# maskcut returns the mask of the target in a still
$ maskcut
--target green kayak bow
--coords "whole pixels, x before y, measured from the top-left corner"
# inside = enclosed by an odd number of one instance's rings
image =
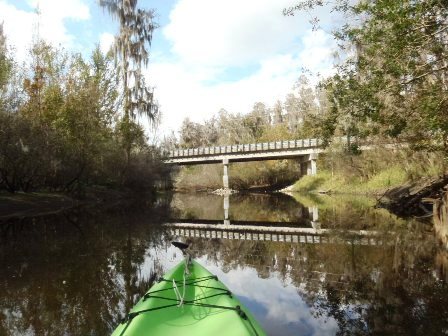
[[[258,323],[247,309],[242,305],[219,279],[198,263],[190,258],[189,254],[184,251],[187,245],[175,245],[183,250],[185,259],[162,277],[138,302],[115,330],[111,336],[187,336],[191,335],[198,336],[206,335],[219,336],[243,336],[247,335],[256,336],[266,335]]]

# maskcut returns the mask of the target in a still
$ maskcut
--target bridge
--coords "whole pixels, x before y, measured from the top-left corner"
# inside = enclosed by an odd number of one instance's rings
[[[302,139],[300,140],[294,140],[259,143],[217,146],[174,150],[170,151],[167,158],[164,162],[168,164],[182,165],[211,164],[222,163],[224,167],[223,182],[224,188],[229,188],[228,177],[228,163],[235,162],[261,161],[268,160],[289,159],[296,158],[300,160],[303,174],[314,175],[317,173],[317,166],[316,161],[319,153],[323,151],[321,139]]]
[[[223,180],[224,188],[228,188],[228,167],[229,163],[234,162],[262,161],[268,160],[289,159],[295,158],[300,160],[302,169],[302,175],[315,175],[317,172],[317,160],[319,153],[326,152],[321,139],[312,138],[310,139],[304,139],[272,142],[205,147],[173,150],[167,153],[167,158],[163,161],[167,164],[180,165],[213,164],[222,163],[224,167]],[[356,137],[334,137],[331,142],[350,146],[350,143],[357,143],[359,150],[368,150],[377,146],[371,140],[367,139],[362,140]],[[407,147],[407,143],[395,143],[385,138],[386,142],[382,144],[385,148],[396,149],[403,147]]]
[[[386,245],[390,245],[389,240],[385,241],[381,233],[376,231],[356,230],[344,230],[339,232],[336,230],[296,227],[258,226],[254,225],[202,224],[180,223],[166,223],[165,225],[173,236],[178,236],[195,238],[216,239],[248,240],[255,241],[268,241],[303,244],[346,244],[379,246]]]

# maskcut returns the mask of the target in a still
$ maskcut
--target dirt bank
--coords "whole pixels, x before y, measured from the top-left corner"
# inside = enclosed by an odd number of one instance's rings
[[[429,179],[421,179],[421,180],[388,190],[378,201],[378,206],[383,207],[395,214],[401,217],[422,217],[426,216],[431,217],[433,214],[433,204],[441,200],[446,192],[448,185],[448,175],[437,178]]]

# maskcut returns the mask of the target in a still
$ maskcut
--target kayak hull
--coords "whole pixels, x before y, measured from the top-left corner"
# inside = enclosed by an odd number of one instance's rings
[[[188,272],[184,275],[186,262],[181,262],[170,271],[147,292],[139,301],[111,336],[147,336],[193,335],[197,336],[206,335],[221,336],[234,335],[266,335],[261,327],[248,310],[239,302],[219,279],[198,263],[192,259],[188,267]]]

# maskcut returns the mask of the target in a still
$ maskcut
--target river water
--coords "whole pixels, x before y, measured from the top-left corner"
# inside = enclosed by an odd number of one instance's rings
[[[270,335],[442,335],[448,333],[447,253],[429,224],[398,219],[383,209],[375,209],[373,199],[356,196],[275,195],[232,195],[229,200],[220,196],[200,194],[173,194],[160,197],[157,201],[115,205],[105,209],[86,207],[61,214],[3,222],[0,226],[0,335],[109,335],[120,320],[151,285],[153,281],[181,260],[181,254],[169,245],[171,240],[181,238],[191,243],[197,260],[223,281],[253,314]]]

